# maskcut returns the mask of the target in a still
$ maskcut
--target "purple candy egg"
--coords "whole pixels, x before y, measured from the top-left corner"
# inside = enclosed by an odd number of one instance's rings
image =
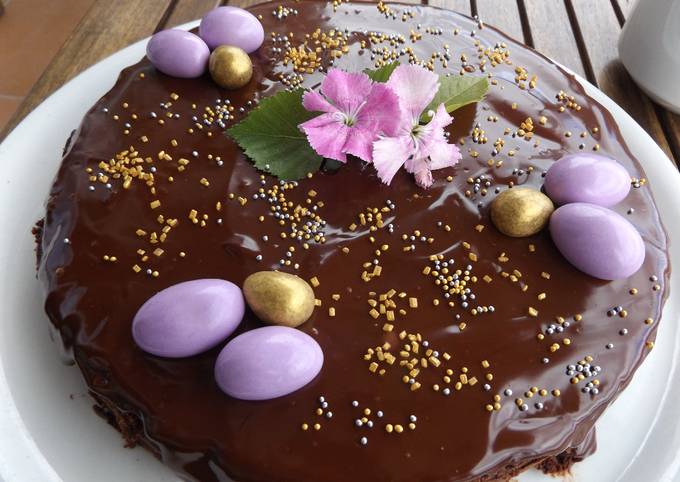
[[[552,239],[560,252],[572,265],[585,273],[597,278],[608,280],[625,279],[639,270],[645,258],[645,245],[637,229],[628,221],[618,214],[605,207],[587,203],[570,203],[555,210],[550,219],[550,231]]]
[[[229,45],[238,47],[249,53],[258,49],[264,41],[264,30],[262,25],[254,15],[247,11],[238,7],[227,6],[216,8],[204,16],[199,27],[199,35],[212,50],[221,45]]]
[[[161,31],[153,35],[148,43],[146,52],[147,56],[156,69],[170,76],[182,78],[195,78],[200,76],[206,71],[210,54],[210,50],[206,44],[199,36],[183,30],[175,29]]]
[[[570,154],[561,158],[550,167],[546,175],[544,185],[546,194],[558,205],[576,202],[586,202],[607,207],[617,204],[627,196],[631,187],[631,179],[629,174],[623,166],[616,161],[596,154]]]
[[[177,284],[158,292],[144,303],[135,316],[132,325],[132,334],[137,345],[145,351],[158,356],[175,358],[193,356],[214,347],[232,334],[242,320],[245,309],[245,303],[240,287],[230,282],[218,279],[198,279]]]
[[[294,392],[309,383],[321,370],[324,358],[321,348],[312,337],[294,328],[279,326],[268,326],[246,332],[236,337],[227,344],[218,356],[215,367],[215,377],[218,385],[225,393],[235,398],[245,400],[263,400],[275,398]]]

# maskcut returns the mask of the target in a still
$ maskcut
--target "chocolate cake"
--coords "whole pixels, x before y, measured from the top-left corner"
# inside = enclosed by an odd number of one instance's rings
[[[208,75],[194,79],[173,78],[157,71],[146,58],[122,71],[114,87],[91,108],[70,140],[49,197],[39,248],[39,277],[45,288],[47,313],[66,352],[83,373],[98,412],[120,431],[129,445],[143,445],[188,480],[253,482],[276,481],[320,482],[349,481],[435,482],[504,480],[533,465],[548,471],[565,470],[595,449],[594,423],[630,381],[652,346],[668,286],[667,238],[639,161],[632,156],[610,112],[587,95],[575,77],[541,55],[476,20],[453,12],[426,6],[286,0],[251,7],[264,26],[265,43],[252,54],[253,79],[237,91],[219,88]],[[297,182],[284,182],[258,171],[224,130],[243,119],[263,99],[291,86],[315,88],[330,65],[356,72],[395,60],[420,62],[438,73],[486,75],[491,85],[485,99],[457,110],[448,131],[464,156],[455,167],[437,171],[431,188],[422,190],[403,169],[386,187],[371,167],[356,159],[341,166],[327,160],[320,171]],[[154,294],[177,283],[202,278],[226,279],[240,286],[252,272],[280,269],[310,281],[318,302],[310,320],[298,327],[317,341],[326,357],[320,374],[299,391],[266,401],[237,400],[221,392],[212,374],[221,345],[197,356],[178,359],[156,357],[141,350],[132,339],[131,324],[137,310]],[[571,266],[557,250],[547,230],[523,239],[502,235],[490,221],[489,206],[497,195],[516,185],[541,189],[547,168],[566,153],[595,152],[617,160],[631,175],[632,191],[614,210],[633,223],[644,239],[646,258],[640,270],[628,279],[603,282]],[[439,274],[456,273],[458,292],[445,292]],[[236,335],[263,323],[248,309]],[[293,52],[314,52],[316,44],[323,47],[303,66]]]

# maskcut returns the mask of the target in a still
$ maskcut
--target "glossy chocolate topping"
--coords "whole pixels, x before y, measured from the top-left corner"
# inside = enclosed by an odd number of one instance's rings
[[[574,77],[540,55],[463,15],[428,7],[350,3],[286,2],[252,7],[265,26],[266,42],[253,56],[255,75],[249,86],[233,93],[219,88],[207,77],[185,81],[160,74],[145,60],[124,70],[115,86],[89,112],[70,143],[47,205],[39,273],[47,294],[46,309],[67,350],[82,371],[93,394],[119,411],[142,418],[144,443],[178,471],[200,480],[333,482],[340,481],[444,482],[499,477],[591,441],[592,425],[628,382],[650,349],[665,296],[669,268],[665,234],[647,184],[643,180],[615,210],[633,222],[646,242],[646,259],[641,270],[629,279],[611,282],[595,280],[571,267],[558,253],[546,231],[524,240],[502,236],[489,221],[489,202],[510,184],[542,187],[542,173],[564,153],[595,150],[620,161],[634,178],[644,179],[644,172],[627,148],[611,115],[587,95]],[[217,113],[230,112],[238,121],[262,98],[281,88],[280,78],[293,72],[283,61],[288,46],[297,47],[319,27],[321,34],[347,37],[347,53],[327,39],[319,52],[325,66],[336,49],[335,65],[353,71],[376,65],[386,51],[407,49],[427,62],[431,57],[435,71],[489,76],[492,83],[485,101],[456,111],[450,139],[461,140],[462,160],[456,167],[436,172],[432,189],[419,190],[410,174],[399,172],[390,186],[382,185],[372,168],[356,160],[267,194],[279,181],[260,174],[224,134]],[[322,304],[301,328],[320,343],[326,358],[321,374],[304,388],[288,396],[263,402],[238,401],[221,392],[213,379],[213,367],[220,348],[188,359],[163,359],[146,354],[133,343],[130,324],[136,311],[151,295],[175,283],[198,278],[224,278],[240,285],[249,273],[277,268],[320,281],[314,292]],[[443,274],[468,271],[466,300],[457,294],[447,297],[428,267]],[[292,237],[291,218],[298,215],[297,230],[311,220],[308,248]],[[122,176],[138,156],[143,175],[135,175],[126,188]],[[262,324],[249,312],[239,332]],[[393,364],[375,351],[387,341]],[[305,74],[304,86],[317,86],[321,76]],[[448,265],[436,267],[430,256],[439,254]]]

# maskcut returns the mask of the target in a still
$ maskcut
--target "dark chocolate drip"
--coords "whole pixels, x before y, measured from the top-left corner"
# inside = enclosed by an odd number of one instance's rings
[[[393,5],[397,18],[388,20],[371,4],[341,4],[336,10],[325,2],[281,3],[300,12],[278,21],[272,14],[278,3],[255,6],[251,12],[261,14],[267,38],[254,57],[254,81],[234,93],[219,89],[208,77],[187,81],[161,75],[145,60],[124,70],[114,88],[87,113],[65,156],[48,203],[40,271],[47,295],[46,310],[98,399],[144,421],[143,441],[176,469],[200,480],[224,480],[226,473],[240,482],[289,481],[464,481],[490,475],[499,476],[586,443],[596,420],[627,384],[648,351],[667,291],[668,268],[667,241],[648,186],[633,190],[615,209],[634,223],[643,236],[648,250],[643,268],[628,280],[603,283],[574,270],[557,252],[546,231],[526,240],[503,237],[491,226],[487,209],[497,187],[505,190],[509,182],[541,188],[543,172],[562,154],[600,147],[599,153],[618,159],[634,177],[644,178],[644,172],[627,148],[611,115],[588,95],[573,77],[537,53],[462,15],[429,7]],[[463,159],[457,167],[436,172],[434,187],[421,191],[407,173],[400,172],[389,187],[380,183],[371,167],[354,160],[332,173],[319,173],[286,193],[287,199],[304,205],[311,189],[324,204],[317,212],[327,223],[325,244],[311,243],[309,250],[279,235],[283,229],[269,213],[269,203],[251,198],[261,186],[259,174],[216,124],[189,134],[192,114],[199,116],[218,99],[230,101],[237,119],[244,117],[239,108],[280,88],[277,73],[286,71],[269,33],[291,34],[294,45],[317,28],[352,32],[350,53],[336,61],[337,66],[355,71],[373,65],[368,48],[358,55],[359,42],[370,31],[400,34],[421,58],[450,45],[449,69],[456,76],[464,53],[473,75],[480,75],[477,42],[487,48],[506,44],[512,64],[485,65],[495,82],[484,101],[456,111],[450,139],[464,138]],[[239,284],[253,271],[276,268],[290,245],[297,247],[288,270],[306,279],[316,276],[322,284],[314,291],[323,304],[302,328],[320,342],[326,358],[322,373],[309,385],[288,396],[264,402],[238,402],[221,393],[213,379],[213,365],[219,348],[189,359],[160,359],[141,352],[131,338],[130,321],[143,302],[159,290],[179,282],[199,278],[224,278]],[[363,354],[387,341],[398,355],[401,331],[420,333],[433,349],[452,354],[441,369],[422,370],[420,390],[413,391],[400,379],[405,372],[395,364],[382,376],[370,372]],[[475,305],[493,305],[495,311],[474,316],[457,301],[450,309],[432,278],[421,274],[430,255],[442,253],[459,267],[473,264]],[[137,179],[125,190],[120,179],[91,183],[85,170],[132,146],[154,160],[156,195]],[[418,298],[420,307],[396,318],[394,332],[382,331],[384,320],[369,317],[368,292],[385,293],[392,289]],[[564,370],[589,354],[602,369],[598,396],[581,392],[587,380],[573,386]],[[367,207],[383,208],[390,199],[396,208],[384,216],[395,231],[348,228]],[[364,283],[360,275],[381,243],[391,246],[380,258],[382,275]],[[158,215],[180,220],[163,244],[149,245],[148,233],[161,231]],[[350,402],[384,413],[371,429],[354,426],[362,412]],[[418,230],[434,242],[415,242],[415,251],[403,252],[402,234]],[[514,131],[530,116],[534,123],[533,140],[503,134],[506,127]],[[563,333],[536,338],[559,315],[572,323]],[[434,390],[447,368],[454,370],[450,397]],[[583,109],[560,112],[556,94],[563,90]],[[463,366],[478,383],[456,392],[454,385]],[[411,413],[417,417],[417,429],[387,434],[385,423],[408,425]],[[332,420],[313,414],[322,395],[334,413]],[[487,193],[475,192],[468,179],[484,175],[490,183]],[[486,131],[486,144],[473,144],[470,134],[477,123]],[[210,215],[204,228],[188,220],[191,209]],[[561,391],[561,396],[524,395],[532,387]],[[526,89],[517,88],[515,67],[527,68]],[[502,409],[489,413],[484,407],[500,394]],[[248,313],[239,332],[261,324]],[[628,316],[607,317],[607,310],[621,305]],[[506,140],[501,154],[490,155],[497,137]],[[302,422],[322,424],[320,431],[300,429]],[[179,158],[191,160],[184,173],[177,170]],[[423,35],[415,44],[408,39],[412,28]],[[416,18],[402,22],[402,10],[414,11]],[[318,85],[320,74],[309,75],[305,85]],[[157,161],[157,152],[166,151],[173,160]],[[229,192],[247,199],[246,205],[228,198]],[[514,399],[523,398],[529,409],[521,412]],[[517,283],[500,273],[521,272]],[[141,263],[137,250],[145,249],[150,261]],[[427,27],[442,28],[442,36],[426,33]],[[657,276],[660,289],[654,292],[650,276]],[[538,76],[536,88],[527,87],[532,75]],[[527,315],[529,306],[538,309],[538,317]],[[147,268],[159,272],[158,278],[144,274]],[[149,208],[154,199],[162,201],[158,209]],[[151,253],[159,246],[165,251],[160,257]],[[555,342],[562,346],[554,353],[548,349]],[[481,279],[486,273],[494,278],[490,284]],[[267,188],[278,181],[266,177]]]

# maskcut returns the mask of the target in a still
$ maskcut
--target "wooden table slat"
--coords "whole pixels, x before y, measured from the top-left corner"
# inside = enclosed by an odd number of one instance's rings
[[[573,27],[578,29],[584,43],[581,47],[586,54],[592,70],[595,74],[595,80],[600,88],[627,112],[649,133],[671,160],[674,159],[669,145],[654,106],[650,99],[639,90],[619,60],[616,46],[621,29],[613,7],[610,2],[598,0],[567,0],[567,5],[573,8],[577,24]]]
[[[525,42],[521,21],[517,2],[505,0],[476,0],[476,9],[479,17],[484,23],[498,28],[511,37],[521,42]]]
[[[468,15],[471,15],[471,5],[469,0],[429,0],[428,5],[449,9],[461,13]]]
[[[169,16],[162,27],[163,28],[171,28],[193,20],[200,19],[208,12],[221,4],[221,0],[182,0],[176,3]]]
[[[520,0],[526,13],[528,21],[534,48],[545,55],[559,62],[585,78],[586,75],[581,57],[564,3],[560,1],[532,0]]]
[[[100,60],[137,41],[152,34],[171,4],[171,0],[146,0],[142,2],[135,0],[98,0],[86,14],[46,69],[28,95],[0,134],[0,140],[23,118],[56,89],[76,75]]]

